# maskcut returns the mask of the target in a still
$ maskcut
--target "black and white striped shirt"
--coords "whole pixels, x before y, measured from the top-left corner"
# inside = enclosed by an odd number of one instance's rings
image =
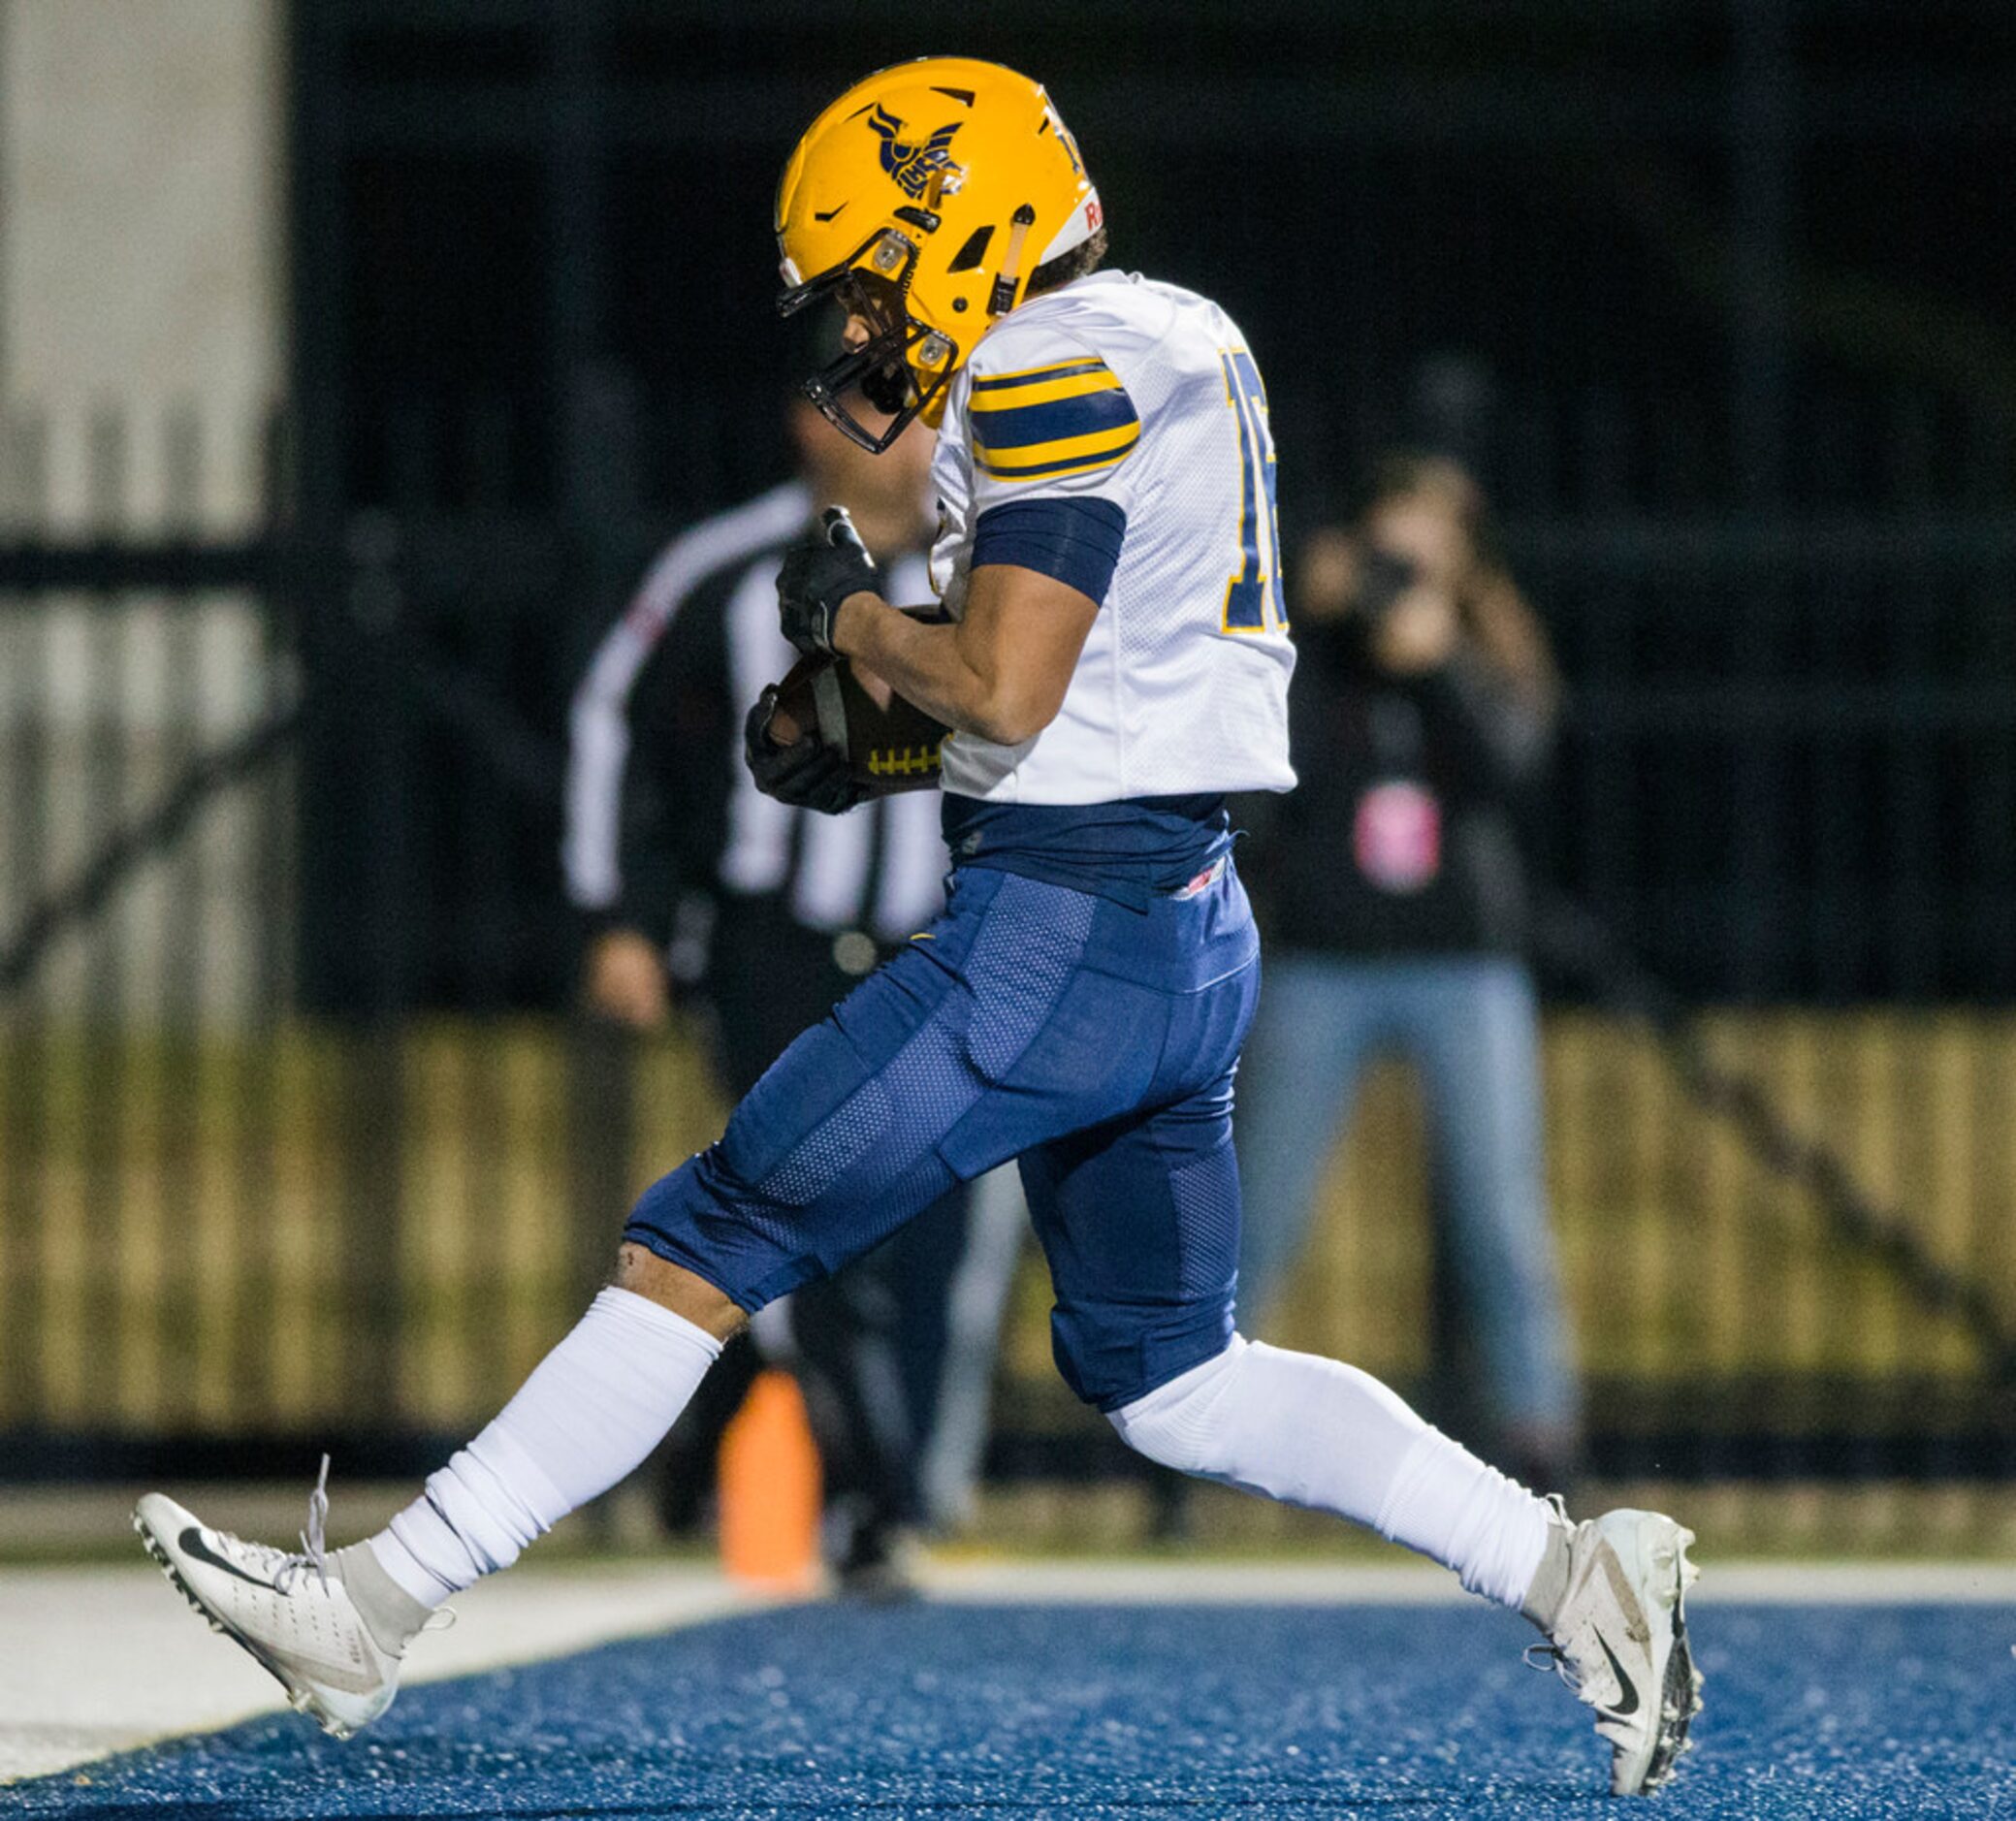
[[[945,867],[937,791],[918,791],[871,802],[836,818],[796,810],[758,793],[741,758],[743,718],[763,686],[782,678],[796,655],[779,631],[775,580],[784,551],[809,531],[816,504],[804,483],[793,481],[705,522],[673,541],[655,561],[630,604],[597,648],[572,702],[563,861],[569,897],[578,909],[603,922],[636,927],[669,942],[698,899],[775,898],[802,926],[821,932],[860,931],[884,942],[901,941],[938,914]],[[885,564],[885,594],[898,602],[931,598],[922,550]],[[693,957],[675,956],[675,973],[693,974]]]

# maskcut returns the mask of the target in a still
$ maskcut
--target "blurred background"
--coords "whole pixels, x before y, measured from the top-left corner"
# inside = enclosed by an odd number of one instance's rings
[[[0,0],[0,1509],[34,1487],[197,1475],[298,1481],[325,1446],[352,1477],[414,1472],[487,1417],[571,1319],[638,1188],[714,1134],[720,1112],[689,1023],[639,1041],[576,1009],[581,938],[559,870],[568,702],[588,655],[666,536],[786,474],[770,193],[795,134],[849,80],[925,50],[999,57],[1042,79],[1088,153],[1121,267],[1201,288],[1237,317],[1268,380],[1287,542],[1342,517],[1353,473],[1396,441],[1459,458],[1496,502],[1503,558],[1551,639],[1564,690],[1554,763],[1531,809],[1546,1179],[1592,1484],[1669,1494],[1705,1535],[1753,1548],[2016,1553],[2016,262],[2008,217],[2016,17],[1997,0],[1374,0],[1179,8],[1003,0],[955,20],[926,6],[560,0]],[[1460,1429],[1464,1348],[1412,1078],[1381,1067],[1325,1177],[1314,1231],[1266,1331],[1363,1364]],[[998,1368],[980,1539],[1129,1547],[1178,1524],[1226,1546],[1285,1547],[1334,1533],[1210,1492],[1176,1515],[1050,1369],[1041,1271],[1024,1262]]]

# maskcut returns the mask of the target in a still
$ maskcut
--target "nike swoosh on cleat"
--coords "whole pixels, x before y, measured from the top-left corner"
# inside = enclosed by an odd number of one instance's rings
[[[1596,1639],[1612,1668],[1620,1688],[1619,1699],[1607,1709],[1617,1717],[1627,1717],[1636,1712],[1641,1705],[1638,1692],[1612,1648],[1599,1631],[1595,1633]]]
[[[200,1530],[188,1525],[177,1537],[177,1546],[185,1554],[254,1585],[272,1591],[278,1591],[271,1581],[259,1579],[214,1551],[206,1543]]]

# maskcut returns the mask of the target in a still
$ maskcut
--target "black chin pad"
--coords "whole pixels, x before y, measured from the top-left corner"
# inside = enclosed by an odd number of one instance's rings
[[[879,411],[892,416],[904,410],[911,400],[911,390],[907,370],[900,365],[891,365],[868,371],[859,380],[859,389],[871,406]]]

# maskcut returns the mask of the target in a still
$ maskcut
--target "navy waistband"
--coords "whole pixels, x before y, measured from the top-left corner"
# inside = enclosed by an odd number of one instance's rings
[[[1230,849],[1232,840],[1225,796],[1212,794],[1142,798],[1085,805],[998,803],[949,794],[944,797],[943,828],[955,867],[979,866],[1014,873],[1104,897],[1141,910],[1155,898],[1182,889]]]

